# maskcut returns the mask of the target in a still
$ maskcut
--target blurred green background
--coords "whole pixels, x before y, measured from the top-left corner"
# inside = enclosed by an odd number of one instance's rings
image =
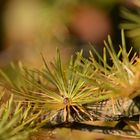
[[[126,7],[130,9],[133,9],[137,7],[136,0],[72,0],[1,0],[0,3],[0,61],[0,67],[4,67],[12,61],[16,62],[20,60],[26,65],[30,67],[42,67],[42,61],[39,53],[43,53],[44,57],[50,61],[54,59],[56,47],[60,49],[62,54],[62,58],[65,63],[74,52],[83,48],[85,57],[88,56],[89,42],[92,42],[95,46],[97,50],[101,51],[103,46],[103,40],[106,39],[107,35],[111,34],[114,42],[118,44],[120,39],[120,34],[119,25],[122,19],[120,12],[120,7]]]

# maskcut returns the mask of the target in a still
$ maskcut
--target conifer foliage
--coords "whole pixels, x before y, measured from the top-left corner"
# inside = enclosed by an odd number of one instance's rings
[[[32,126],[33,130],[41,127],[52,128],[59,128],[64,127],[86,131],[90,131],[115,135],[124,136],[140,137],[140,127],[138,121],[140,110],[139,98],[140,94],[140,59],[137,54],[134,54],[132,58],[128,58],[132,50],[126,53],[126,47],[123,29],[121,33],[122,40],[122,44],[118,46],[121,48],[118,53],[115,52],[113,46],[110,36],[108,36],[108,41],[104,42],[105,46],[103,56],[100,56],[94,48],[89,52],[90,57],[87,59],[82,56],[82,51],[77,53],[76,57],[72,57],[67,65],[62,64],[59,50],[57,50],[57,56],[54,62],[50,63],[49,67],[43,56],[42,58],[44,62],[44,67],[42,70],[34,69],[32,70],[22,65],[17,66],[13,65],[13,74],[15,73],[16,77],[12,77],[1,71],[1,81],[2,87],[6,88],[12,95],[11,99],[8,102],[8,113],[2,115],[1,123],[0,126],[4,124],[9,119],[13,117],[13,119],[9,120],[7,125],[5,125],[5,129],[0,130],[0,133],[9,131],[9,135],[14,134],[18,137],[18,134],[23,134],[20,132],[26,132],[26,129]],[[89,125],[85,122],[92,121],[98,121],[104,122],[108,121],[112,122],[117,121],[117,123],[114,127]],[[18,106],[10,113],[11,109],[11,103],[14,101],[18,102]],[[112,64],[108,64],[107,59],[107,53],[109,54]],[[96,54],[99,59],[94,59]],[[119,125],[122,121],[124,125]],[[13,124],[14,129],[10,129]],[[14,122],[18,120],[19,124]],[[124,127],[127,125],[127,129]]]

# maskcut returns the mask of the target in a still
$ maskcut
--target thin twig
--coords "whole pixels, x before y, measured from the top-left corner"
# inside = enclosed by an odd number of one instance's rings
[[[47,125],[43,127],[46,128],[52,129],[61,128],[69,128],[73,130],[78,130],[90,132],[100,133],[113,135],[117,136],[132,137],[136,137],[136,135],[138,135],[135,131],[127,129],[123,130],[113,127],[107,126],[99,126],[86,124],[82,123],[74,122],[72,123],[65,123],[54,125]],[[140,134],[139,135],[140,137]]]

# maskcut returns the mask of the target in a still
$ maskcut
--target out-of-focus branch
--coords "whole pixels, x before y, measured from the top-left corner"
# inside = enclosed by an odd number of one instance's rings
[[[115,127],[105,126],[99,126],[86,124],[82,123],[75,122],[71,123],[65,123],[54,125],[47,125],[43,127],[46,128],[52,129],[61,128],[69,128],[73,130],[78,130],[90,132],[100,133],[113,135],[118,136],[122,136],[127,137],[136,136],[136,132],[132,130],[127,129],[123,130],[119,129]]]

